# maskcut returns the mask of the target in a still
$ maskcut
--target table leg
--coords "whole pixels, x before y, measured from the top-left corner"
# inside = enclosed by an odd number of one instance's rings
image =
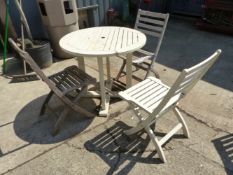
[[[111,80],[111,76],[110,63],[110,58],[108,57],[106,57],[106,64],[107,74],[107,78],[110,83]]]
[[[85,72],[85,64],[84,57],[82,56],[78,56],[77,59],[78,63],[78,67]]]
[[[126,88],[130,88],[132,85],[132,55],[133,57],[132,53],[128,53],[126,56],[127,60],[126,58]]]
[[[105,87],[104,74],[103,58],[104,57],[98,57],[97,60],[98,60],[99,74],[100,87],[101,103],[101,108],[99,114],[101,116],[107,116],[108,114],[109,104],[109,100],[107,100],[107,96]]]

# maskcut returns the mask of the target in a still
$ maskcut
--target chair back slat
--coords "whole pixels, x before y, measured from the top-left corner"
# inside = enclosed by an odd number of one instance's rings
[[[181,97],[182,99],[194,86],[205,74],[208,70],[215,62],[218,58],[221,52],[221,50],[217,50],[215,53],[205,60],[198,64],[188,69],[184,69],[179,76],[173,85],[170,89],[167,94],[158,106],[154,111],[153,113],[157,113],[163,109],[169,102],[172,98],[178,95],[180,97],[175,99],[177,103]],[[172,103],[175,104],[175,103],[176,102]]]
[[[139,30],[148,35],[159,38],[163,35],[163,31],[165,30],[167,22],[167,20],[169,16],[169,14],[156,13],[154,12],[146,11],[139,9],[138,12],[136,21],[135,25],[135,29]]]
[[[158,42],[156,48],[155,48],[151,66],[149,67],[152,67],[158,55],[158,53],[160,49],[164,35],[167,25],[169,17],[169,14],[156,13],[154,12],[146,11],[139,9],[138,11],[137,18],[135,24],[135,29],[140,31],[147,35],[157,38],[158,38]]]
[[[215,53],[205,60],[198,64],[188,69],[184,69],[184,74],[185,74],[184,78],[180,83],[176,91],[179,90],[180,90],[183,95],[187,94],[192,88],[204,75],[214,63],[217,59],[219,56],[221,52],[221,50],[217,50]]]

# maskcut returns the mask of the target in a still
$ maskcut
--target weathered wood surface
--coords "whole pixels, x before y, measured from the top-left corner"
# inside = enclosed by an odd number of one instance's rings
[[[91,56],[109,56],[119,54],[124,54],[132,52],[139,49],[145,45],[146,41],[146,36],[139,31],[134,30],[129,28],[121,27],[94,27],[92,28],[84,29],[70,33],[65,36],[60,40],[59,44],[65,51],[74,55]]]
[[[48,94],[48,99],[47,97],[42,107],[41,111],[42,110],[44,111],[43,107],[44,107],[46,102],[47,104],[54,93],[66,106],[75,111],[83,114],[88,117],[94,117],[95,115],[85,109],[81,107],[75,103],[80,97],[79,95],[81,92],[81,94],[85,91],[88,84],[95,83],[96,79],[91,77],[81,70],[76,66],[71,66],[64,69],[64,70],[53,75],[48,78],[39,67],[28,53],[19,48],[15,42],[11,39],[9,39],[9,41],[11,45],[24,60],[29,64],[32,69],[48,86],[51,90],[51,93]],[[57,132],[60,126],[62,121],[63,121],[65,116],[63,115],[67,114],[67,109],[65,109],[65,111],[61,113],[56,123],[54,128],[54,132]],[[68,97],[69,93],[70,92],[75,90],[80,93],[75,97],[74,101]]]
[[[205,60],[198,64],[188,69],[184,69],[179,76],[173,85],[169,87],[162,83],[159,79],[152,77],[148,77],[143,81],[128,89],[119,93],[120,96],[131,104],[133,110],[139,121],[137,126],[130,129],[125,132],[128,136],[134,134],[143,129],[147,132],[156,148],[158,152],[160,159],[164,162],[166,162],[166,158],[162,149],[162,145],[168,141],[176,132],[182,129],[185,136],[189,138],[189,132],[186,124],[181,114],[176,106],[179,100],[183,98],[205,74],[211,66],[215,63],[219,56],[222,50],[217,50],[215,53]],[[172,109],[179,122],[178,124],[163,137],[159,141],[150,126],[155,123],[158,118],[163,116],[163,114]],[[139,108],[149,114],[149,116],[145,118],[142,117],[139,111]]]
[[[153,53],[141,49],[133,54],[133,65],[139,69],[142,69],[146,71],[146,75],[145,78],[149,75],[149,71],[152,71],[153,65],[158,55],[164,35],[168,21],[169,17],[169,14],[165,14],[147,11],[146,11],[139,9],[138,11],[137,18],[135,24],[135,29],[147,35],[149,35],[153,37],[158,39],[158,43],[156,44],[155,42],[155,48]],[[127,61],[123,61],[123,65],[122,65],[116,78],[116,80],[118,80],[123,72],[124,69]],[[144,62],[148,60],[149,60],[150,64],[143,64],[147,67],[145,68],[140,65],[142,63],[146,63]],[[126,58],[121,56],[121,58],[125,59]]]

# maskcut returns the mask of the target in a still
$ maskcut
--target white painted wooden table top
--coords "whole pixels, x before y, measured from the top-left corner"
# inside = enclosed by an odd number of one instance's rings
[[[78,57],[79,67],[85,71],[84,56],[89,57],[97,57],[97,59],[99,70],[100,90],[100,94],[96,94],[97,96],[101,95],[101,108],[99,112],[99,116],[106,116],[108,115],[110,96],[107,92],[105,88],[111,89],[111,84],[110,57],[119,54],[126,54],[126,86],[129,87],[132,85],[132,52],[136,51],[144,46],[146,42],[146,35],[137,30],[123,27],[92,27],[94,28],[89,28],[75,31],[63,36],[59,43],[61,48],[66,52]],[[106,62],[107,76],[108,82],[106,85],[105,82],[103,58],[106,57]]]
[[[109,56],[118,54],[122,54],[132,52],[141,48],[145,45],[146,41],[146,36],[142,32],[132,29],[124,27],[92,27],[94,28],[89,28],[75,31],[68,34],[63,37],[62,38],[59,43],[61,48],[67,52],[72,54],[76,56],[91,56],[95,57],[98,56]]]

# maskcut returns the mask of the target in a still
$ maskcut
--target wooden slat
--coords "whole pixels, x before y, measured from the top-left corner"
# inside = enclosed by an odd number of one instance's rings
[[[140,17],[137,22],[139,23],[143,21],[144,22],[146,22],[154,24],[163,26],[165,23],[164,21],[153,19],[144,17]]]
[[[147,96],[147,94],[150,94],[157,91],[158,89],[162,88],[159,84],[152,82],[154,83],[142,89],[134,95],[132,95],[133,98],[138,100],[139,101],[145,97],[143,96]]]
[[[128,30],[126,29],[124,29],[123,32],[122,47],[120,48],[125,48],[127,46],[128,40]]]
[[[137,28],[138,30],[146,34],[156,37],[160,37],[162,35],[159,33],[150,31],[139,28]]]
[[[206,66],[211,65],[215,62],[221,52],[221,50],[217,50],[215,53],[205,60],[198,64],[188,69],[185,69],[189,74],[201,68]]]
[[[180,123],[178,124],[168,133],[159,141],[159,144],[162,146],[165,142],[166,144],[166,140],[167,141],[176,133],[178,133],[176,132],[182,128],[182,124]]]
[[[145,56],[143,57],[134,57],[133,62],[133,63],[137,64],[142,63],[147,60],[151,58],[153,56]]]
[[[142,23],[136,23],[136,28],[140,28],[139,29],[141,28],[145,30],[148,29],[150,30],[148,31],[155,31],[159,33],[163,31],[163,28],[161,27],[150,25]]]
[[[151,80],[149,79],[147,79],[137,84],[130,88],[125,91],[124,92],[124,93],[129,94],[130,93],[139,87],[143,85],[149,83],[147,82],[151,82]]]
[[[106,51],[110,50],[113,40],[116,30],[114,29],[112,29],[109,34],[108,37],[106,44],[104,48],[105,52]]]
[[[104,49],[106,45],[108,39],[111,32],[112,31],[106,28],[103,28],[101,35],[100,35],[98,39],[97,37],[97,41],[94,48],[95,50],[104,51]]]
[[[153,55],[155,54],[151,52],[144,50],[140,49],[136,51],[142,53],[143,53],[143,54],[152,56]]]
[[[133,34],[133,44],[136,43],[137,43],[137,33],[132,32]]]
[[[117,38],[116,50],[120,50],[122,47],[122,43],[124,35],[124,29],[122,28],[120,28],[119,34]]]
[[[147,107],[151,105],[148,103],[154,99],[154,103],[157,102],[161,101],[165,96],[167,94],[168,90],[164,90],[162,93],[158,94],[154,94],[149,97],[141,102],[142,104],[147,106]]]
[[[161,85],[157,85],[156,88],[150,90],[146,93],[139,97],[137,100],[141,102],[145,103],[149,100],[148,99],[151,101],[152,101],[156,100],[157,96],[163,92],[168,91],[167,88],[166,88]]]
[[[157,13],[146,11],[140,10],[138,11],[141,17],[141,15],[145,16],[148,16],[156,18],[160,18],[165,19],[167,16],[167,14]]]
[[[153,98],[151,101],[146,103],[145,105],[147,108],[151,108],[155,109],[155,107],[151,107],[156,103],[157,103],[160,98]],[[164,94],[164,95],[168,92],[167,89],[163,88],[160,88],[159,90],[155,92],[155,96],[159,96],[160,94]],[[144,105],[144,102],[143,103]],[[157,105],[156,106],[157,108]]]
[[[103,34],[104,34],[105,30],[105,28],[103,28],[100,30],[95,31],[97,32],[93,31],[92,32],[90,31],[92,34],[96,34],[94,35],[96,36],[92,37],[93,39],[90,43],[90,39],[88,42],[92,45],[91,46],[89,50],[89,52],[92,52],[94,50],[102,50],[100,46],[101,43],[100,42],[101,40],[100,39]]]
[[[150,82],[143,84],[139,87],[135,89],[128,93],[130,96],[133,96],[141,91],[146,88],[151,87],[149,86],[153,85],[153,83],[151,80]]]
[[[110,47],[110,50],[115,50],[116,48],[117,43],[120,31],[120,28],[115,28],[114,31],[113,39]]]
[[[128,31],[128,35],[127,46],[129,46],[133,44],[133,33],[130,31]]]

